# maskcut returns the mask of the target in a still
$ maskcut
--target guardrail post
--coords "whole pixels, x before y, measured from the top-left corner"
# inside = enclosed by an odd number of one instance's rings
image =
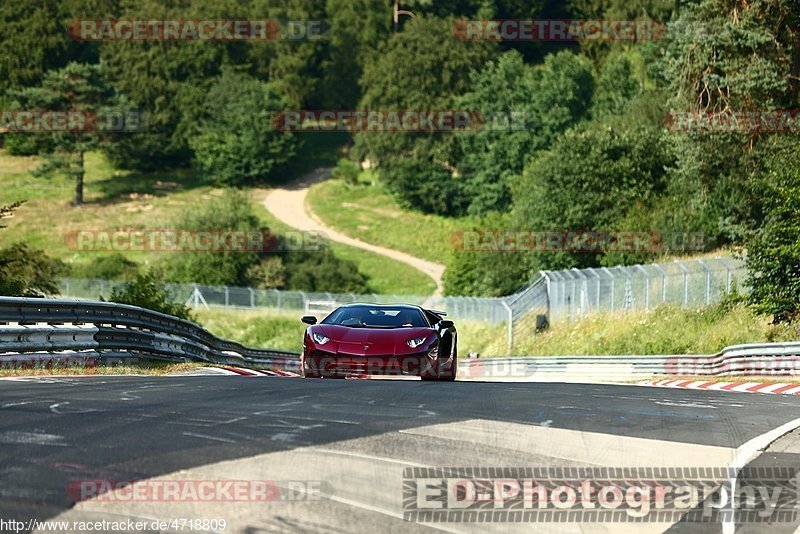
[[[248,288],[250,295],[250,306],[251,308],[255,308],[255,292],[252,288]]]

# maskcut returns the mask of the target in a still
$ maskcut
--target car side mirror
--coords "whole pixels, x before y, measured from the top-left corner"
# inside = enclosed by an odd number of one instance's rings
[[[452,328],[454,325],[453,321],[449,320],[442,320],[438,323],[442,329],[445,329]]]
[[[302,322],[311,325],[313,325],[317,323],[317,318],[314,316],[303,316],[301,319]]]

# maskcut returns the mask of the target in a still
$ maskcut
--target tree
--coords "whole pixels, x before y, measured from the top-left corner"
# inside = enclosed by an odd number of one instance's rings
[[[128,134],[120,139],[107,151],[112,161],[121,167],[150,170],[186,164],[191,160],[191,151],[188,144],[189,138],[196,130],[196,120],[202,114],[205,97],[224,64],[242,61],[248,43],[213,41],[161,41],[130,41],[103,43],[100,50],[100,58],[108,68],[110,82],[116,90],[128,96],[135,108],[148,114],[148,128],[146,132]],[[139,20],[204,19],[248,19],[248,11],[244,6],[230,0],[199,0],[188,3],[151,0],[138,0],[125,3],[119,18]]]
[[[517,51],[509,51],[498,60],[487,63],[483,69],[473,75],[470,91],[463,96],[459,107],[481,113],[487,122],[486,126],[478,130],[456,134],[463,154],[457,165],[463,184],[463,193],[468,199],[470,213],[481,215],[493,210],[506,210],[511,202],[510,185],[512,178],[520,173],[528,160],[536,151],[548,148],[558,135],[585,117],[591,100],[593,82],[590,63],[577,55],[567,51],[547,56],[543,65],[527,67]]]
[[[391,18],[390,3],[384,0],[327,0],[325,9],[330,28],[327,42],[325,60],[321,63],[322,74],[320,99],[328,109],[351,109],[357,105],[361,93],[359,83],[364,67],[371,59],[375,51],[389,36]]]
[[[639,83],[634,76],[633,65],[624,54],[609,55],[604,62],[598,78],[593,98],[592,115],[596,117],[622,114],[628,105],[640,91]]]
[[[107,147],[110,143],[110,132],[108,126],[108,112],[124,110],[127,106],[124,98],[116,94],[103,80],[104,69],[101,65],[71,63],[63,69],[48,71],[39,87],[23,89],[14,93],[20,109],[28,110],[67,111],[81,111],[86,121],[84,127],[29,134],[46,136],[47,142],[39,145],[46,160],[33,174],[37,176],[48,176],[60,171],[75,178],[74,205],[81,205],[84,200],[84,154],[88,151]]]
[[[214,184],[226,186],[242,186],[267,181],[294,155],[298,142],[295,133],[278,131],[270,124],[273,113],[284,108],[283,101],[264,83],[227,68],[211,88],[206,98],[203,115],[199,117],[197,132],[189,141],[197,166]]]
[[[663,56],[658,63],[659,79],[671,96],[669,103],[672,110],[698,113],[755,112],[777,109],[795,109],[800,103],[800,13],[794,0],[759,0],[752,2],[729,2],[725,0],[704,0],[681,9],[678,19],[670,23],[663,45]],[[720,243],[743,243],[763,224],[762,196],[753,186],[762,167],[758,160],[759,147],[772,134],[762,131],[746,131],[712,133],[699,131],[677,132],[672,139],[678,161],[673,174],[684,190],[684,198],[702,199],[704,212],[712,212],[718,221],[717,230]]]
[[[0,25],[3,29],[0,39],[0,96],[6,91],[39,84],[48,70],[62,67],[73,50],[67,33],[60,23],[65,16],[60,0],[4,0],[0,5]]]
[[[209,250],[177,253],[165,266],[165,275],[170,279],[177,282],[217,285],[246,285],[248,269],[259,262],[261,252],[254,250]],[[191,208],[181,213],[174,222],[173,227],[180,231],[208,232],[213,233],[229,231],[260,232],[261,226],[244,194],[235,190],[227,190],[221,198],[212,200],[203,205]]]
[[[483,250],[474,250],[475,247],[465,246],[465,240],[462,236],[453,239],[453,249],[447,261],[447,268],[444,274],[444,291],[446,295],[488,296],[497,297],[513,293],[528,283],[535,272],[530,262],[530,255],[519,251]],[[476,220],[470,231],[489,232],[483,235],[496,235],[492,232],[503,232],[513,229],[509,214],[492,213]]]
[[[359,109],[388,111],[403,110],[425,111],[438,110],[455,110],[459,97],[470,88],[470,72],[490,59],[496,47],[494,43],[461,41],[453,35],[453,19],[439,19],[421,16],[404,25],[403,31],[393,35],[365,68],[361,81],[363,95],[359,105]],[[363,131],[356,134],[354,152],[357,156],[377,163],[381,178],[400,201],[417,209],[449,214],[458,213],[451,211],[437,211],[448,206],[440,202],[427,203],[423,189],[457,190],[458,184],[453,174],[458,148],[452,133]],[[423,179],[416,180],[408,174],[409,169],[414,169],[433,182],[428,183]]]
[[[49,258],[42,250],[33,249],[22,243],[17,243],[0,251],[0,295],[24,297],[40,297],[57,294],[59,290],[57,277],[63,274],[65,267],[62,262]]]
[[[353,261],[337,259],[329,247],[325,246],[318,250],[298,250],[288,251],[284,259],[284,263],[286,271],[286,289],[308,291],[354,293],[368,293],[370,290],[366,276],[358,270],[357,266]]]
[[[748,298],[758,312],[773,315],[773,323],[792,323],[800,318],[800,242],[800,157],[797,148],[800,138],[793,136],[787,139],[776,141],[768,163],[768,174],[763,181],[763,192],[766,203],[766,218],[763,227],[747,245],[748,286],[751,290]]]
[[[151,269],[145,273],[139,274],[132,280],[118,287],[113,288],[109,297],[110,302],[137,306],[187,320],[194,320],[190,310],[185,304],[175,301],[174,296],[169,293],[161,279],[161,274]]]
[[[663,144],[660,129],[645,127],[627,129],[621,128],[617,120],[581,124],[565,133],[551,148],[532,161],[515,187],[514,208],[515,221],[519,227],[534,230],[576,231],[613,230],[632,208],[639,204],[650,206],[657,195],[664,191],[666,180],[666,168],[670,163],[671,155]],[[593,252],[556,251],[540,255],[543,268],[560,268],[597,266],[600,254]]]

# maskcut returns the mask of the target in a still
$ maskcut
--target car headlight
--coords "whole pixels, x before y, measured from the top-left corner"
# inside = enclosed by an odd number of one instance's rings
[[[423,337],[414,338],[406,341],[406,343],[411,349],[418,347],[423,344],[426,339],[427,338],[423,336]]]
[[[322,334],[315,332],[311,334],[313,339],[318,345],[323,345],[329,341],[328,337]]]

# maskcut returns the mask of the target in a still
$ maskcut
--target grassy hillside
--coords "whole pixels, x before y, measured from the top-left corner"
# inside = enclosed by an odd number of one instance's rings
[[[471,221],[467,218],[450,218],[427,214],[402,208],[377,180],[373,173],[367,171],[361,174],[358,185],[347,184],[340,180],[328,180],[312,187],[307,198],[311,209],[322,221],[345,234],[366,242],[398,250],[431,261],[444,262],[443,252],[452,241],[453,233],[467,228]]]
[[[28,200],[13,216],[3,222],[8,227],[0,233],[0,248],[21,241],[46,251],[48,255],[75,265],[90,262],[103,252],[77,252],[69,247],[66,237],[78,231],[135,228],[168,228],[172,220],[181,212],[222,194],[223,190],[203,184],[194,172],[182,169],[165,172],[141,173],[117,170],[99,154],[91,153],[86,155],[85,206],[75,207],[70,205],[74,190],[73,181],[67,177],[35,178],[29,172],[38,166],[38,158],[10,156],[0,149],[0,205],[19,200]],[[333,253],[341,259],[352,260],[369,279],[370,286],[378,293],[426,295],[433,292],[434,284],[427,276],[404,264],[378,255],[343,245],[332,244]],[[269,215],[261,205],[266,189],[250,189],[254,211],[272,231],[280,233],[288,229]],[[132,252],[126,254],[130,259],[145,264],[158,262],[162,256],[156,253]]]

